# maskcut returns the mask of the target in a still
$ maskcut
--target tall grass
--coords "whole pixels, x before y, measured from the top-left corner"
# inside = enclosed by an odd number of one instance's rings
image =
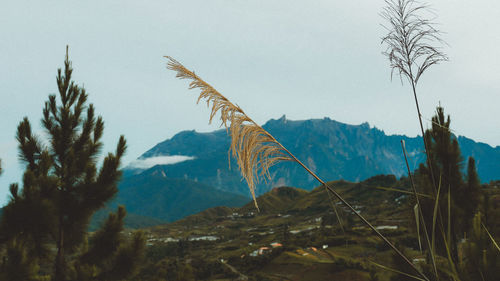
[[[451,252],[452,244],[451,187],[447,186],[448,190],[445,204],[447,205],[445,220],[441,212],[440,203],[441,185],[441,176],[437,185],[430,153],[430,139],[427,139],[424,131],[421,112],[417,94],[417,86],[423,74],[432,66],[449,59],[441,50],[445,43],[441,38],[441,32],[434,27],[433,20],[425,17],[424,15],[432,15],[429,6],[414,0],[385,0],[386,6],[380,14],[386,21],[387,34],[381,39],[386,48],[383,54],[389,59],[391,71],[391,79],[395,71],[399,76],[401,81],[406,80],[411,86],[427,158],[427,162],[433,187],[433,196],[434,204],[432,216],[432,229],[430,233],[426,226],[418,193],[408,164],[404,142],[401,142],[415,201],[415,214],[418,238],[420,239],[420,225],[422,225],[428,253],[430,258],[433,271],[433,279],[440,280],[436,263],[436,233],[441,234],[446,252],[446,257],[449,267],[445,275],[452,280],[460,280],[467,277],[461,277],[460,266],[453,257]],[[482,225],[492,243],[500,252],[500,248],[485,226]],[[484,279],[483,273],[479,270],[480,276]],[[446,222],[447,228],[443,227]]]
[[[416,202],[416,213],[417,231],[420,223],[423,227],[423,232],[432,263],[433,272],[437,278],[438,275],[434,252],[436,218],[440,215],[438,206],[439,196],[441,185],[437,186],[433,171],[429,148],[425,135],[417,93],[417,85],[424,72],[430,67],[443,61],[448,60],[447,56],[436,46],[444,43],[440,36],[441,32],[434,28],[432,20],[425,18],[421,14],[429,12],[429,7],[414,0],[385,0],[386,5],[381,14],[388,24],[384,26],[388,32],[382,39],[382,44],[386,44],[386,50],[382,53],[389,59],[391,70],[391,78],[396,71],[403,83],[403,77],[410,83],[414,98],[429,169],[433,186],[435,202],[432,235],[432,239],[429,239],[429,235],[424,218],[418,194],[408,164],[404,143],[402,141],[402,146],[407,168]]]
[[[388,33],[382,39],[382,44],[386,44],[386,50],[382,53],[389,59],[391,70],[391,79],[394,72],[398,73],[402,83],[404,77],[411,85],[414,98],[428,163],[431,172],[431,176],[435,192],[437,188],[436,182],[433,173],[431,160],[429,152],[429,145],[426,141],[417,93],[417,85],[422,75],[432,66],[449,59],[442,51],[440,47],[444,42],[441,38],[441,32],[434,28],[432,20],[423,17],[420,13],[430,13],[429,6],[420,3],[414,0],[385,0],[386,5],[381,14],[388,24],[384,26]]]

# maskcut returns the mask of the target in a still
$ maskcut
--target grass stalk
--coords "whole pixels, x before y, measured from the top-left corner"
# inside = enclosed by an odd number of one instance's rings
[[[441,187],[441,176],[438,188],[437,195],[435,199],[433,212],[432,231],[432,251],[435,252],[435,239],[436,227],[436,223],[437,215],[439,207],[439,202]]]
[[[334,203],[332,198],[331,197],[331,193],[326,190],[327,195],[328,195],[331,207],[334,209],[335,214],[338,221],[343,234],[345,235],[345,231],[342,220],[338,212],[336,205]]]
[[[420,222],[422,223],[424,235],[426,239],[427,244],[429,253],[431,257],[432,264],[434,272],[436,277],[438,277],[436,262],[435,261],[434,248],[429,238],[429,234],[427,228],[424,218],[421,206],[420,201],[413,178],[409,165],[407,157],[406,149],[404,140],[401,140],[401,144],[406,166],[410,180],[410,181],[416,202],[416,203],[418,210],[418,214],[420,218]],[[434,230],[433,228],[433,232],[434,234]],[[438,193],[439,195],[439,190]]]
[[[176,77],[191,80],[190,89],[200,88],[201,92],[197,100],[206,99],[208,107],[212,103],[210,122],[218,112],[221,114],[221,122],[231,134],[231,143],[230,150],[236,159],[241,172],[248,184],[254,200],[256,207],[258,207],[254,191],[254,185],[258,175],[270,177],[268,168],[280,161],[289,160],[296,162],[312,176],[333,195],[339,200],[406,262],[410,266],[414,269],[417,274],[427,281],[430,280],[417,267],[365,218],[350,205],[344,198],[306,166],[285,147],[279,142],[273,136],[245,114],[243,110],[229,101],[229,100],[193,72],[189,70],[177,61],[170,57],[166,57],[169,61],[166,67],[177,72]]]
[[[430,67],[441,62],[448,60],[447,56],[436,45],[441,44],[445,44],[441,37],[441,32],[433,27],[434,23],[420,14],[429,12],[429,7],[415,0],[386,0],[386,6],[380,15],[387,21],[388,25],[383,27],[389,32],[382,39],[382,44],[386,44],[386,49],[383,53],[389,59],[391,70],[391,79],[395,70],[399,75],[400,79],[406,78],[409,83],[410,83],[414,99],[426,155],[426,160],[430,175],[434,197],[437,202],[439,201],[438,194],[439,188],[436,184],[432,160],[430,153],[430,145],[426,139],[417,92],[417,85],[424,72]],[[439,217],[438,224],[442,233],[444,234],[443,219],[440,208],[434,208],[435,213],[433,217],[433,245],[435,234],[435,220]],[[437,278],[435,263],[433,264],[435,273]],[[432,247],[430,252],[434,252],[434,247]]]
[[[499,245],[495,240],[488,230],[484,224],[482,224],[482,225],[489,237],[493,244],[500,253],[500,247]]]
[[[379,186],[373,188],[387,191],[400,193],[410,195],[414,195],[416,194],[412,191],[409,191],[396,188],[392,188]],[[426,194],[421,193],[417,193],[418,195],[418,196],[427,198],[431,199],[435,198],[433,196]]]

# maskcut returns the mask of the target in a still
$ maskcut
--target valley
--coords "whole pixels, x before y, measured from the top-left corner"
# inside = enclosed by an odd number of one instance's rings
[[[383,265],[392,264],[392,251],[342,205],[330,198],[322,186],[309,191],[288,187],[278,187],[258,198],[260,213],[251,202],[240,208],[217,207],[208,209],[175,222],[146,229],[148,250],[147,255],[147,265],[138,276],[144,280],[161,280],[160,268],[170,263],[170,275],[174,271],[185,279],[178,276],[176,280],[337,280],[370,280],[370,274],[377,274],[381,280],[388,280],[390,273],[375,266],[372,261]],[[394,176],[377,176],[360,183],[337,181],[328,183],[340,192],[381,231],[393,241],[412,249],[410,253],[413,259],[423,258],[418,249],[418,242],[412,234],[413,228],[407,197],[395,192],[389,192],[379,187],[408,190],[408,180],[397,181]],[[339,215],[342,225],[335,214],[335,210]]]

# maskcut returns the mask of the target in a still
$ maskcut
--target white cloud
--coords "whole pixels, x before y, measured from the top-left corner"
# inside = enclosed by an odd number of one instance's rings
[[[138,169],[147,169],[156,165],[165,165],[176,164],[184,161],[196,159],[192,156],[175,155],[171,155],[169,156],[158,156],[142,159],[138,159],[130,163],[129,166],[130,167]]]

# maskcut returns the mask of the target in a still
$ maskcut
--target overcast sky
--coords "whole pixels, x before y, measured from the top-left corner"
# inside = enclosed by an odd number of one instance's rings
[[[348,124],[359,124],[366,121],[389,134],[417,135],[419,131],[414,102],[409,87],[396,79],[391,82],[388,61],[381,54],[380,38],[385,34],[379,14],[384,4],[382,0],[316,1],[265,0],[135,1],[4,1],[0,10],[0,112],[0,156],[5,170],[0,179],[0,205],[6,202],[9,182],[20,181],[22,168],[17,159],[15,135],[17,125],[26,115],[39,131],[43,102],[50,93],[56,93],[55,71],[63,64],[66,43],[73,63],[75,81],[86,88],[89,98],[105,121],[104,152],[113,150],[120,134],[125,134],[129,147],[125,162],[130,162],[156,144],[183,130],[209,131],[217,129],[218,125],[208,125],[208,111],[204,104],[196,105],[197,92],[187,90],[187,82],[174,79],[174,73],[166,69],[164,55],[172,56],[213,85],[259,123],[285,115],[290,119],[331,118]],[[492,0],[440,0],[431,2],[448,46],[444,50],[450,58],[449,62],[433,67],[421,79],[418,91],[424,116],[430,119],[439,101],[451,116],[453,128],[457,133],[494,146],[500,145],[500,119],[498,110],[500,103],[500,2]]]

